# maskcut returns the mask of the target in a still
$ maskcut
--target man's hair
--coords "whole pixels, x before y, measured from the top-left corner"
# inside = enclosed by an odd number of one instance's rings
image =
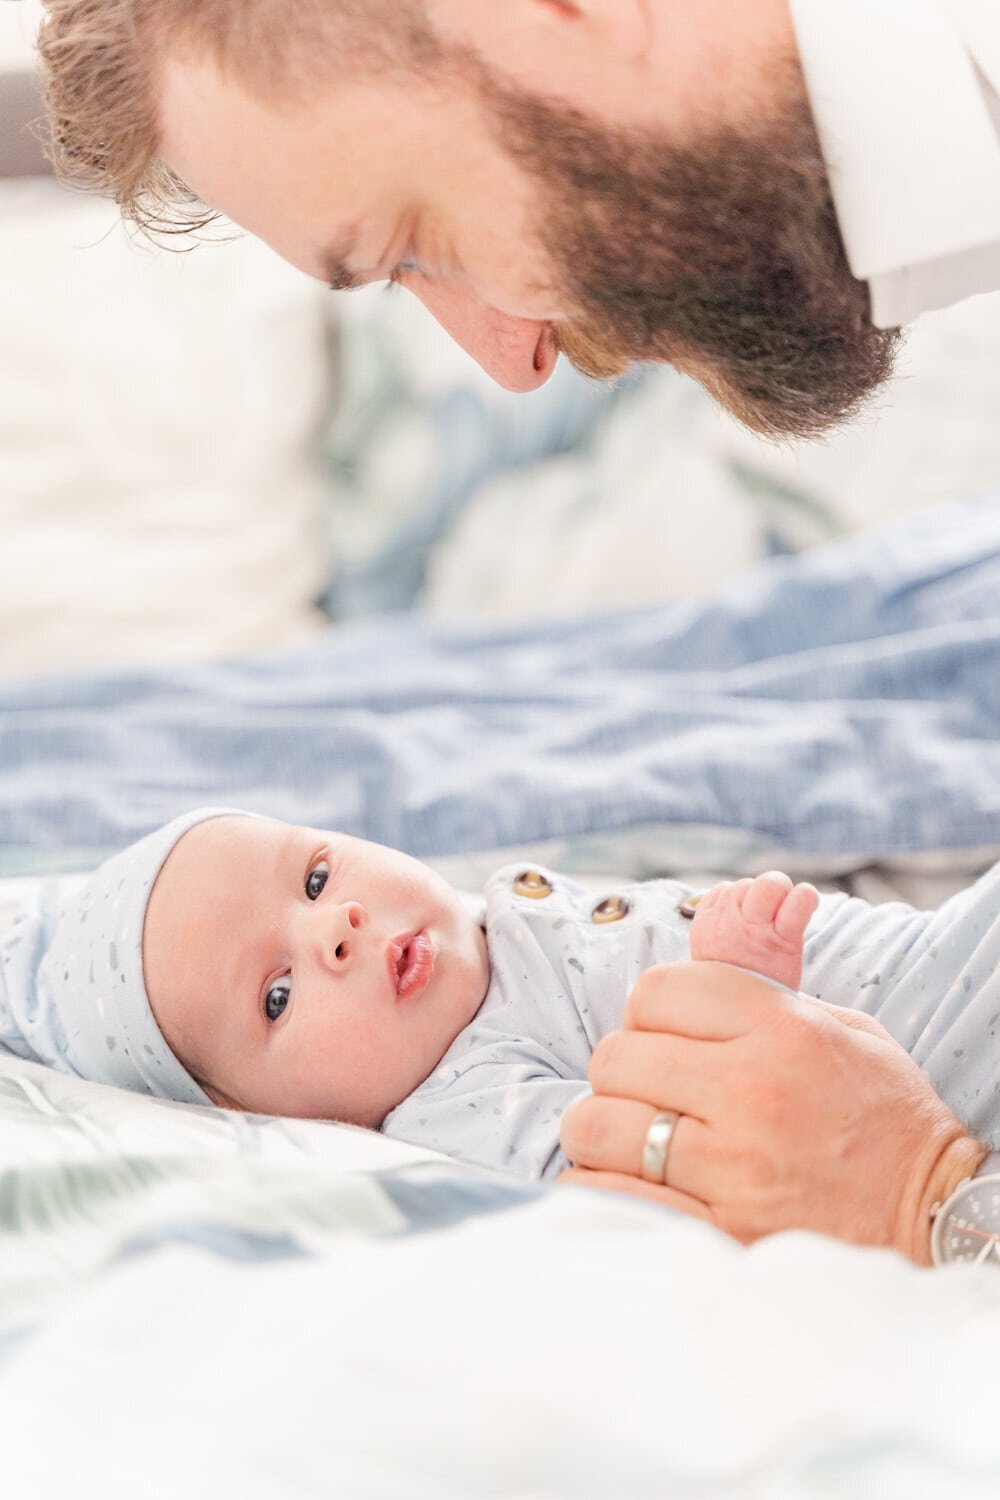
[[[291,7],[286,0],[48,0],[40,38],[49,116],[48,151],[58,175],[76,186],[114,198],[127,218],[151,233],[180,233],[203,227],[214,218],[161,159],[156,105],[159,62],[168,51],[209,57],[222,71],[234,74],[264,98],[290,98],[301,83],[328,76],[335,65],[363,66],[369,73],[400,71],[423,74],[439,59],[440,49],[424,15],[422,0],[299,0]]]

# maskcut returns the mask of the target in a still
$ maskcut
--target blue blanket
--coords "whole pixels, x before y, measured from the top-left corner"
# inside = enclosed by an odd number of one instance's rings
[[[372,837],[428,858],[539,841],[617,835],[642,826],[671,831],[695,828],[746,830],[772,846],[822,856],[849,853],[864,858],[1000,845],[1000,503],[990,497],[939,510],[898,527],[766,564],[708,601],[637,613],[499,629],[437,623],[406,614],[330,630],[301,649],[256,660],[177,669],[0,682],[0,874],[89,865],[190,805],[220,801]]]

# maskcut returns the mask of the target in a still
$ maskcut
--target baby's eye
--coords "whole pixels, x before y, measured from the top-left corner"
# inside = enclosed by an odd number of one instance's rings
[[[322,892],[329,877],[329,870],[326,862],[322,861],[312,868],[307,876],[305,884],[305,893],[310,901],[315,901]]]
[[[264,1009],[266,1017],[269,1022],[274,1022],[280,1017],[287,1007],[290,998],[291,980],[289,975],[275,981],[268,989],[264,999]]]

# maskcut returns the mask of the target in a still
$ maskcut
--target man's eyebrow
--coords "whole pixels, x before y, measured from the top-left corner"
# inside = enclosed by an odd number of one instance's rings
[[[321,262],[326,283],[333,291],[342,291],[360,289],[369,283],[371,277],[353,272],[348,265],[355,254],[358,235],[357,226],[351,226],[336,241],[321,253]]]

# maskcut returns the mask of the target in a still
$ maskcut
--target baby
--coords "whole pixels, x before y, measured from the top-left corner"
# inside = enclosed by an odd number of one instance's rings
[[[1,941],[0,1045],[68,1072],[165,1097],[266,1113],[331,1118],[373,1128],[476,1162],[545,1178],[563,1169],[558,1127],[564,1110],[587,1089],[587,1069],[596,1042],[617,1027],[636,977],[652,965],[690,957],[734,963],[797,990],[805,957],[808,992],[871,1010],[921,1062],[946,1100],[985,1139],[996,1125],[999,1089],[986,1045],[1000,1018],[993,977],[994,872],[935,914],[896,905],[874,908],[840,894],[824,897],[776,872],[715,887],[700,899],[679,882],[656,879],[597,895],[551,872],[511,865],[491,878],[478,912],[427,866],[403,853],[363,840],[222,809],[203,809],[181,818],[117,855],[52,909],[41,899]]]

